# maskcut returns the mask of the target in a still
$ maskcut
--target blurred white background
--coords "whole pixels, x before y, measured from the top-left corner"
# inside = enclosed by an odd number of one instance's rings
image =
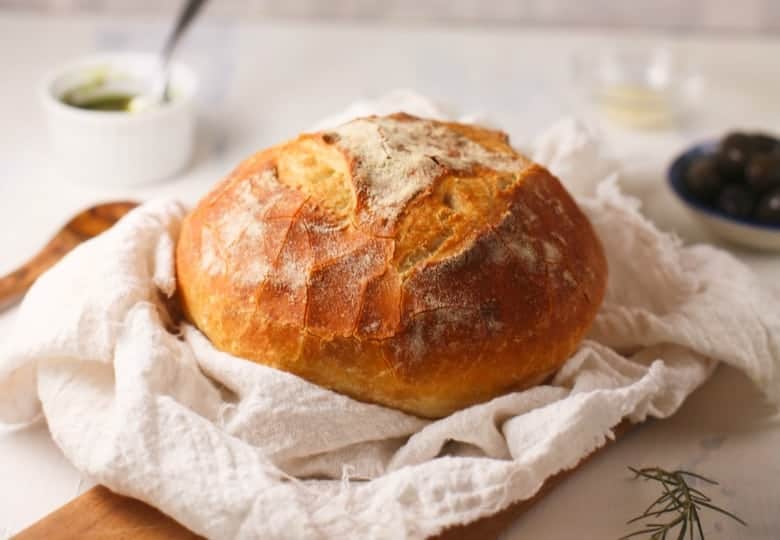
[[[503,24],[634,27],[670,30],[745,32],[769,33],[780,29],[780,2],[775,0],[499,0],[218,0],[208,7],[211,12],[228,16],[259,17],[378,18],[447,23],[499,23]],[[180,2],[174,0],[0,0],[0,9],[8,8],[66,14],[82,12],[157,15],[175,11]]]

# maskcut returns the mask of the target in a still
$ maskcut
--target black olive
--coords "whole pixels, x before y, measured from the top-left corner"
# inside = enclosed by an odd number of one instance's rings
[[[733,182],[739,182],[743,180],[746,166],[751,150],[751,137],[743,133],[736,132],[728,135],[720,141],[717,155],[718,171],[725,180]]]
[[[751,157],[746,169],[745,180],[748,186],[755,192],[759,194],[768,190],[776,186],[780,186],[780,154],[773,154],[758,154]]]
[[[738,184],[728,184],[723,189],[718,197],[717,206],[722,212],[730,216],[738,218],[747,218],[751,213],[754,206],[754,196],[745,186]]]
[[[780,148],[780,141],[772,136],[762,133],[756,133],[749,136],[749,142],[748,146],[749,150],[752,154],[770,153]]]
[[[708,156],[698,156],[687,167],[684,178],[686,190],[694,197],[700,201],[710,203],[716,198],[723,184],[723,183],[718,173],[714,159]]]
[[[730,132],[721,139],[719,146],[719,150],[728,150],[732,148],[738,148],[743,150],[747,150],[750,144],[751,135],[741,132]]]
[[[780,224],[780,187],[776,187],[765,194],[760,200],[756,208],[755,215],[756,220],[762,223],[771,224]]]

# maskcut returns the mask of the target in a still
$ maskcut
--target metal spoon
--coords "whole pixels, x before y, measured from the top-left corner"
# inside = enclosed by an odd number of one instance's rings
[[[169,88],[170,66],[172,56],[181,38],[206,2],[206,0],[187,0],[179,14],[172,30],[168,36],[160,56],[160,66],[157,77],[152,84],[149,92],[133,99],[129,107],[130,110],[138,110],[153,105],[164,103],[170,100]]]
[[[67,253],[79,244],[107,230],[138,203],[127,201],[120,201],[96,205],[78,213],[64,225],[52,239],[31,259],[16,270],[5,276],[0,278],[0,310],[8,307],[15,302],[27,291],[37,278],[56,263]]]

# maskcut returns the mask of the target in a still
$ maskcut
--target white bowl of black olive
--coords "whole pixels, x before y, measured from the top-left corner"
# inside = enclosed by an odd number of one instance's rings
[[[718,141],[711,141],[695,145],[675,159],[669,170],[668,178],[673,191],[701,222],[717,235],[732,242],[764,250],[780,250],[780,139],[764,133],[731,132]]]

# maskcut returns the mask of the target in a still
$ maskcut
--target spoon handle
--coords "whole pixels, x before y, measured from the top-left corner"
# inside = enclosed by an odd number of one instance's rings
[[[206,2],[206,0],[187,0],[178,16],[172,31],[168,36],[161,54],[160,63],[160,71],[158,79],[153,88],[152,94],[155,102],[164,102],[170,100],[169,91],[169,64],[174,51],[181,37],[189,26],[202,7]]]
[[[166,67],[179,40],[189,26],[192,21],[206,2],[206,0],[188,0],[179,14],[172,31],[169,35],[165,44],[162,55],[164,63]]]

